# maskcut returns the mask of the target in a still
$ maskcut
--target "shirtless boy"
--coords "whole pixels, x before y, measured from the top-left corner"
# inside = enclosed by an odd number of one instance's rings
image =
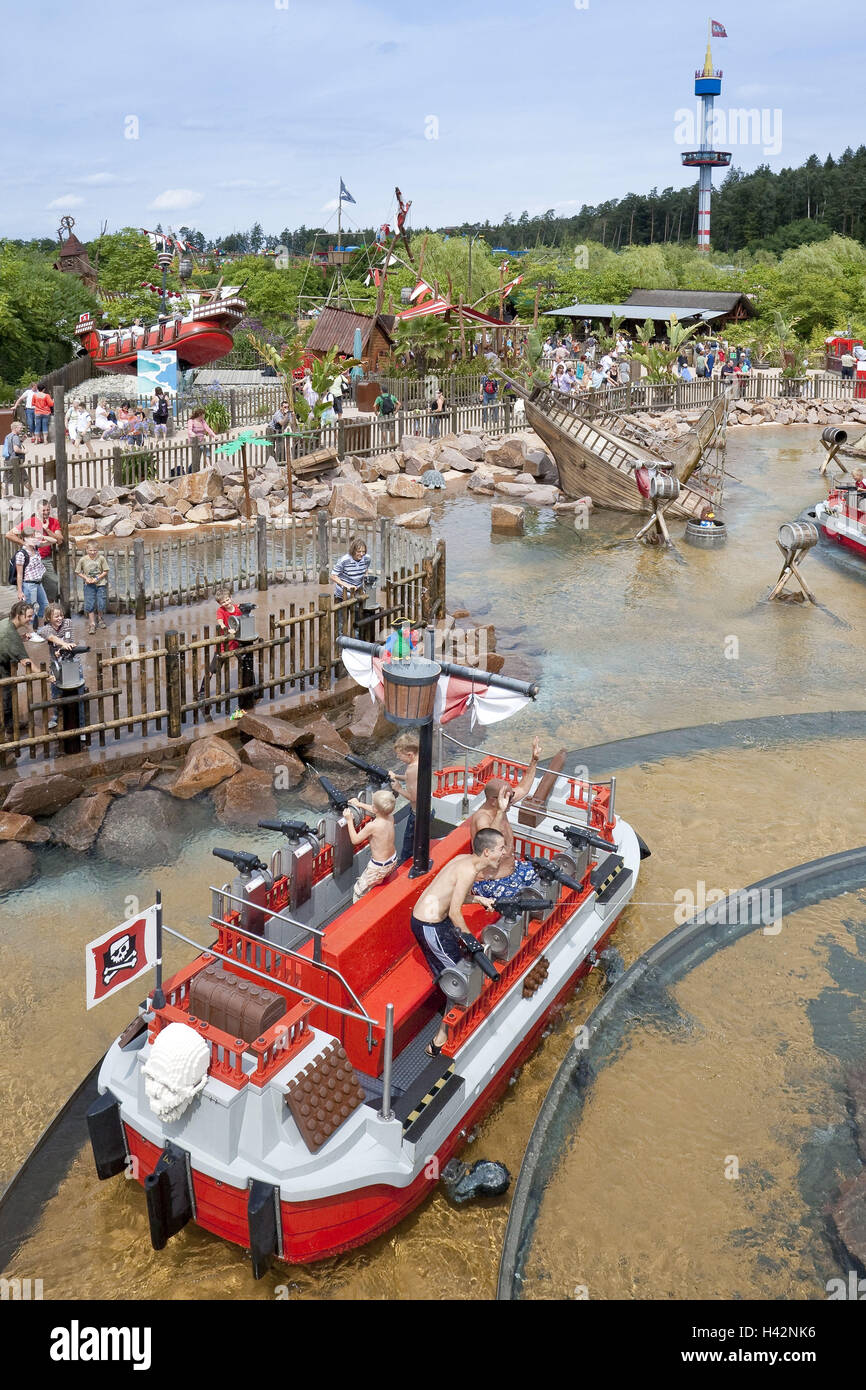
[[[447,967],[458,962],[463,954],[459,931],[468,931],[463,915],[463,907],[468,900],[478,901],[488,908],[493,908],[493,901],[473,893],[473,885],[480,878],[494,874],[505,851],[505,839],[499,830],[483,829],[473,838],[471,853],[456,856],[439,872],[419,898],[411,917],[412,931],[435,978]],[[447,1030],[443,1024],[426,1050],[429,1056],[438,1056],[447,1038]]]
[[[393,793],[403,795],[409,802],[410,808],[405,827],[401,855],[401,862],[412,857],[414,850],[415,817],[417,794],[419,743],[418,735],[406,732],[398,737],[395,744],[396,754],[407,767],[403,778],[392,772],[390,776]]]
[[[521,801],[531,790],[540,754],[540,743],[537,737],[532,742],[531,759],[526,772],[516,788],[500,778],[493,778],[485,785],[485,801],[470,817],[470,831],[473,839],[481,829],[490,828],[500,831],[505,838],[505,850],[497,870],[478,885],[478,891],[494,899],[514,897],[539,881],[536,870],[523,860],[517,860],[514,853],[514,832],[507,818],[507,811],[510,806]]]
[[[358,831],[351,816],[346,817],[347,830],[354,846],[370,841],[371,856],[368,865],[356,881],[353,890],[353,901],[357,902],[370,888],[384,881],[393,871],[397,863],[394,819],[395,797],[389,790],[383,789],[373,793],[371,806],[353,797],[348,804],[375,818]]]

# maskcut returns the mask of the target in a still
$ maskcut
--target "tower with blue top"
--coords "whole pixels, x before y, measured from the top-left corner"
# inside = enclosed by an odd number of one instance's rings
[[[700,149],[683,153],[682,162],[685,167],[699,167],[699,185],[697,223],[697,246],[699,251],[708,251],[710,246],[710,219],[713,167],[728,167],[732,157],[730,152],[716,151],[713,147],[713,118],[714,98],[721,93],[722,71],[712,68],[711,37],[727,37],[724,27],[711,19],[708,23],[708,39],[704,67],[695,73],[695,94],[700,100]]]

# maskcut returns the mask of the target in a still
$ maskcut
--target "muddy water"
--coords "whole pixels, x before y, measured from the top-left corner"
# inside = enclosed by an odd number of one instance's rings
[[[586,533],[540,513],[523,540],[490,538],[487,503],[463,494],[437,502],[438,524],[449,545],[449,597],[497,626],[510,670],[539,674],[543,690],[535,706],[489,732],[487,743],[506,752],[526,752],[532,732],[570,748],[651,730],[752,715],[864,707],[861,669],[866,587],[812,555],[806,569],[824,609],[758,603],[779,571],[776,528],[821,494],[811,433],[762,429],[732,436],[728,466],[747,482],[730,491],[728,547],[713,554],[682,548],[682,560],[631,545],[634,522],[622,516],[594,516]],[[438,1195],[401,1227],[366,1249],[316,1268],[284,1271],[254,1286],[239,1252],[192,1228],[158,1256],[150,1251],[142,1190],[121,1180],[98,1185],[84,1153],[15,1262],[15,1272],[43,1278],[47,1297],[85,1297],[128,1296],[271,1298],[282,1283],[291,1296],[348,1298],[489,1297],[492,1293],[508,1204],[457,1213]],[[0,1181],[7,1181],[50,1117],[135,1010],[137,986],[88,1014],[84,1012],[81,961],[84,943],[146,902],[162,887],[168,923],[205,940],[206,887],[215,878],[209,849],[232,838],[213,826],[206,805],[190,807],[188,828],[173,864],[158,870],[118,870],[95,855],[80,857],[55,848],[40,856],[41,879],[0,903],[0,1106],[16,1119],[0,1135]],[[624,916],[617,943],[629,962],[673,927],[673,892],[683,886],[734,888],[791,864],[862,841],[860,819],[845,808],[859,804],[859,768],[866,744],[855,741],[743,749],[659,763],[618,773],[618,807],[651,845],[636,904]],[[465,1155],[499,1157],[516,1173],[537,1110],[576,1027],[600,997],[601,981],[595,973]],[[247,833],[243,845],[270,850],[273,839]],[[166,967],[175,970],[185,958],[174,943]]]
[[[615,1061],[599,1075],[543,1199],[525,1275],[524,1296],[539,1298],[730,1299],[745,1295],[768,1300],[826,1298],[828,1281],[845,1275],[852,1263],[835,1242],[825,1210],[843,1182],[862,1170],[845,1084],[845,1067],[866,1061],[866,896],[860,892],[805,909],[786,918],[778,936],[753,933],[699,966],[672,989],[676,1012],[633,1025]]]

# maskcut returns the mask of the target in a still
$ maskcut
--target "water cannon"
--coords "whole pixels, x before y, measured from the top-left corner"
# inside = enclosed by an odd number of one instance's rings
[[[270,830],[283,834],[290,841],[297,841],[309,835],[315,836],[315,832],[303,820],[289,819],[275,819],[273,820],[261,820],[257,823],[259,828]]]
[[[587,827],[577,826],[564,826],[553,824],[554,831],[563,835],[567,838],[574,849],[581,850],[588,848],[602,849],[609,852],[611,848],[610,842],[595,834]]]
[[[486,956],[483,945],[469,933],[459,932],[462,947],[472,959],[473,963],[480,967],[483,973],[494,981],[498,981],[499,975],[491,960]]]
[[[553,861],[536,857],[530,860],[541,878],[546,881],[555,881],[576,892],[582,892],[582,884],[580,880],[566,871]],[[574,863],[566,856],[562,856],[571,867],[575,869]]]
[[[371,783],[376,783],[379,787],[391,789],[391,774],[389,770],[378,765],[370,763],[354,754],[345,755],[345,761],[365,773]]]
[[[240,642],[252,642],[256,640],[257,636],[255,625],[255,620],[252,616],[252,610],[256,607],[255,603],[238,603],[239,614],[229,616],[228,625],[230,634]]]
[[[501,917],[508,918],[518,917],[527,912],[531,912],[539,915],[550,908],[550,904],[540,895],[533,898],[526,898],[520,897],[500,899],[496,901],[494,910],[498,912]]]
[[[214,848],[211,854],[230,863],[243,875],[250,875],[257,871],[268,873],[267,865],[262,862],[257,855],[251,852]]]

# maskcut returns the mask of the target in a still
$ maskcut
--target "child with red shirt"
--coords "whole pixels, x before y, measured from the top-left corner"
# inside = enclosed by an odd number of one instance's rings
[[[240,607],[233,601],[230,587],[222,586],[214,591],[217,604],[216,624],[217,636],[228,635],[232,632],[231,619],[239,617],[241,613]],[[226,664],[220,658],[227,652],[236,650],[240,644],[232,637],[228,642],[221,642],[214,654],[199,687],[198,696],[199,700],[206,699],[208,680],[208,675],[215,676],[220,668]],[[210,707],[205,712],[205,719],[211,718]]]

